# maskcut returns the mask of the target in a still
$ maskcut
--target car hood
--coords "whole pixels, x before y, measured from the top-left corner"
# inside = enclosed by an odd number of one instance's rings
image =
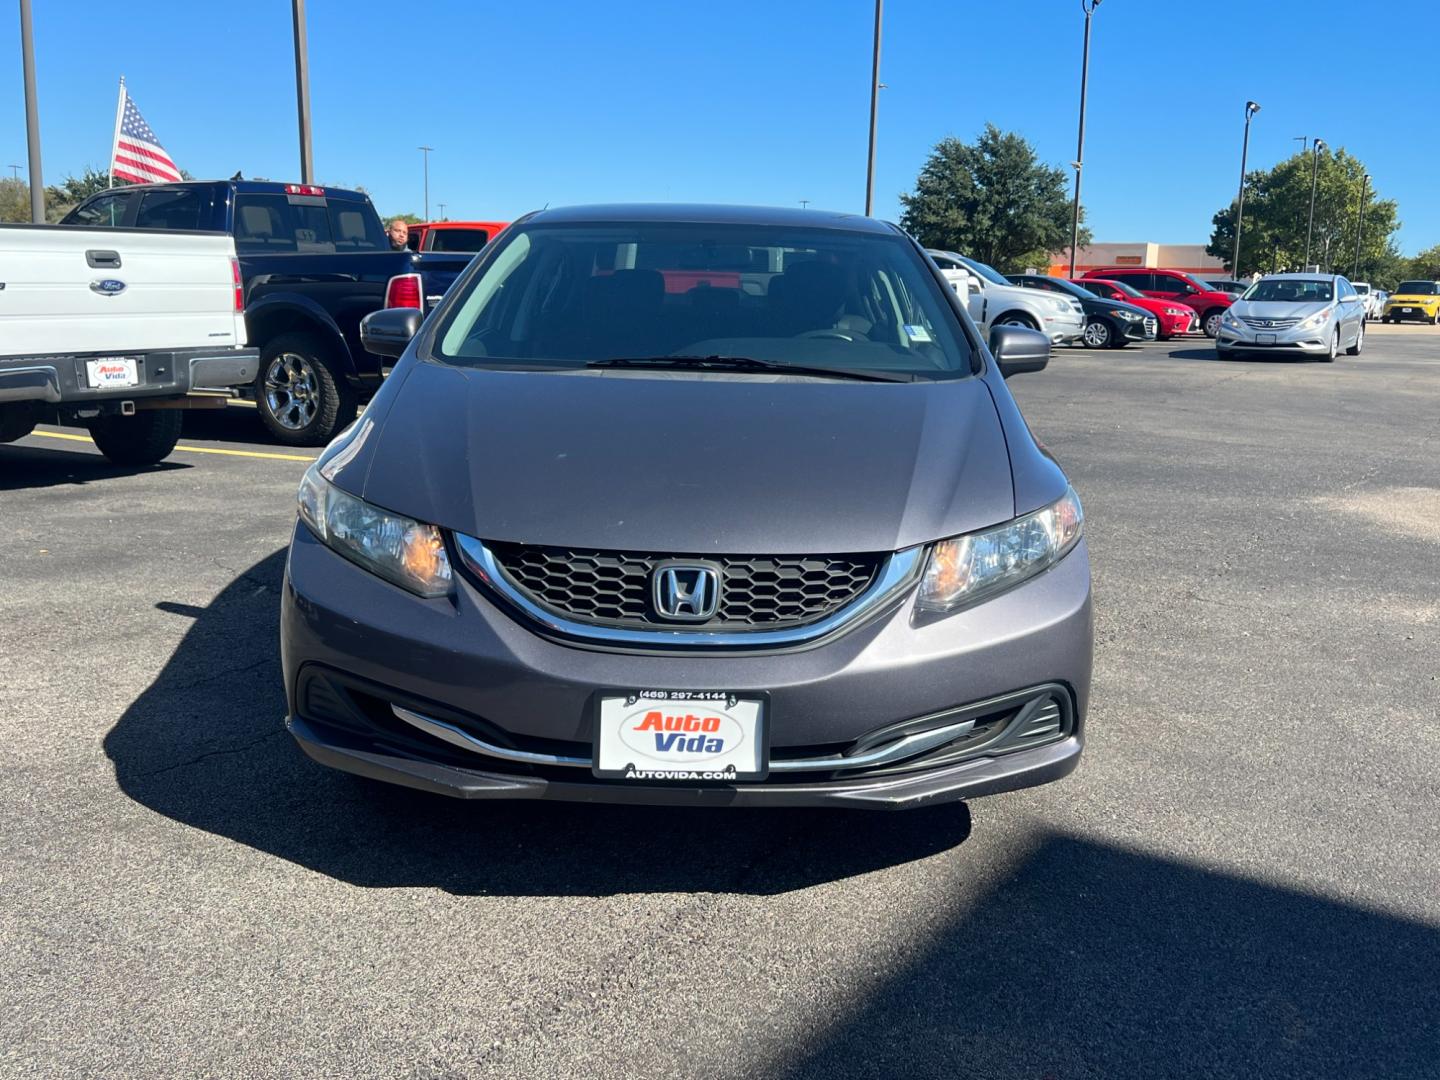
[[[1112,300],[1098,297],[1094,299],[1084,299],[1080,301],[1087,314],[1102,314],[1115,309],[1126,310],[1143,318],[1150,316],[1155,313],[1129,300],[1124,301]]]
[[[1331,302],[1238,301],[1231,307],[1231,312],[1237,317],[1245,317],[1261,319],[1302,319],[1307,318],[1331,306]]]
[[[895,550],[1008,520],[1015,514],[1010,458],[989,389],[981,378],[901,384],[686,372],[550,372],[483,370],[421,362],[414,364],[366,440],[374,444],[333,476],[336,484],[380,506],[487,540],[677,553],[844,553]]]

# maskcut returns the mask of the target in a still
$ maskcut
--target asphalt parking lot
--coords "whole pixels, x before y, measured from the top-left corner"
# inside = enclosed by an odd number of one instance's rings
[[[1012,383],[1035,433],[1062,459],[1085,501],[1097,599],[1096,677],[1086,756],[1075,776],[1045,788],[898,816],[460,803],[362,783],[311,765],[285,735],[277,647],[278,592],[296,485],[310,453],[269,445],[246,409],[191,415],[182,446],[164,466],[136,473],[112,467],[75,433],[52,428],[0,449],[0,714],[6,739],[0,813],[0,1075],[19,1077],[543,1076],[1138,1077],[1440,1076],[1440,387],[1440,328],[1371,326],[1366,355],[1334,363],[1218,362],[1204,341],[1058,353],[1048,371]]]

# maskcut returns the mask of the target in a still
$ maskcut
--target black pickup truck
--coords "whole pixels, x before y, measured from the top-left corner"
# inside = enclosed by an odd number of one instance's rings
[[[223,232],[234,237],[249,344],[262,354],[253,390],[261,419],[279,441],[292,445],[322,445],[353,419],[359,401],[374,391],[383,378],[382,359],[363,350],[358,327],[363,316],[387,306],[432,307],[473,257],[468,253],[421,253],[391,249],[378,214],[365,193],[318,186],[261,181],[234,180],[127,186],[102,192],[81,203],[64,218],[61,225]]]

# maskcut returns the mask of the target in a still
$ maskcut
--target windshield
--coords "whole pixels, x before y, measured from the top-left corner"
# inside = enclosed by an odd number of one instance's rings
[[[1369,283],[1357,282],[1352,282],[1352,285],[1360,295],[1368,295],[1371,290]]]
[[[1198,279],[1192,275],[1184,274],[1178,275],[1186,281],[1197,290],[1203,292],[1209,292],[1222,291],[1211,285]]]
[[[1240,299],[1252,302],[1321,303],[1334,299],[1334,283],[1329,279],[1264,278],[1252,285]]]
[[[1049,277],[1032,277],[1026,276],[1019,280],[1031,283],[1031,287],[1065,293],[1077,299],[1097,299],[1096,294],[1077,284],[1064,279]]]
[[[1406,281],[1400,283],[1393,295],[1435,295],[1440,292],[1440,285],[1432,281]]]
[[[436,352],[441,359],[473,366],[576,366],[619,359],[684,358],[745,358],[775,364],[952,378],[972,372],[972,356],[957,317],[933,275],[909,241],[898,235],[771,225],[597,222],[514,227],[477,277],[467,279],[436,334]]]
[[[991,266],[967,257],[959,256],[962,262],[976,274],[995,284],[1009,286],[1013,284]]]
[[[1123,282],[1106,280],[1105,284],[1121,293],[1127,297],[1145,299],[1145,294],[1131,286]]]

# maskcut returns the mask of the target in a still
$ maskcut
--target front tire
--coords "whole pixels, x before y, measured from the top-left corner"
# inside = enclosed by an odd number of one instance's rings
[[[1340,351],[1340,328],[1337,326],[1330,340],[1328,354],[1321,358],[1322,362],[1329,363],[1334,362]]]
[[[1364,344],[1365,332],[1365,323],[1362,321],[1359,326],[1357,336],[1354,344],[1346,349],[1347,356],[1359,356],[1362,352]]]
[[[357,404],[356,395],[321,341],[306,332],[279,335],[263,348],[255,389],[257,410],[264,425],[279,442],[294,446],[322,446],[355,418]]]
[[[1203,316],[1202,326],[1205,336],[1214,339],[1218,337],[1223,313],[1223,309],[1212,309]]]
[[[115,464],[127,466],[148,466],[162,461],[172,452],[180,437],[183,417],[179,409],[159,409],[139,412],[132,416],[110,415],[91,420],[88,426],[92,441],[105,457]]]
[[[1111,327],[1102,320],[1096,319],[1087,322],[1083,334],[1083,342],[1087,347],[1097,349],[1114,347],[1116,335]]]

